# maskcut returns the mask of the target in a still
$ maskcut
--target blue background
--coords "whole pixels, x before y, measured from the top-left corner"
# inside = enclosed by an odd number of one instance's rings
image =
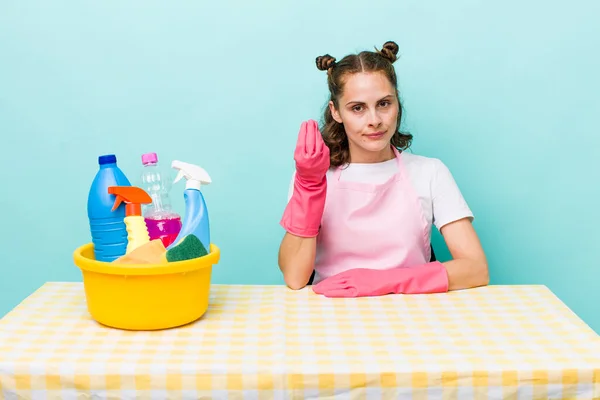
[[[134,181],[140,173],[142,152],[157,151],[163,165],[177,159],[202,165],[214,180],[204,191],[211,215],[213,241],[222,249],[222,259],[214,271],[214,283],[283,283],[277,264],[277,251],[283,232],[278,223],[285,205],[293,164],[293,149],[301,120],[320,117],[327,98],[325,73],[315,69],[314,58],[327,52],[339,59],[347,53],[380,46],[388,39],[400,44],[400,58],[396,65],[406,118],[404,128],[415,134],[413,152],[442,159],[450,168],[476,216],[475,224],[489,258],[492,284],[545,284],[596,331],[600,330],[597,251],[600,198],[599,80],[600,62],[600,3],[592,0],[571,2],[521,1],[345,1],[230,1],[20,1],[0,2],[0,110],[2,197],[0,316],[4,314],[46,281],[81,281],[81,273],[72,263],[72,250],[90,240],[85,209],[87,194],[100,154],[115,153],[124,172]],[[176,184],[171,192],[175,209],[183,214],[183,183]],[[449,256],[438,233],[433,242],[442,260]]]

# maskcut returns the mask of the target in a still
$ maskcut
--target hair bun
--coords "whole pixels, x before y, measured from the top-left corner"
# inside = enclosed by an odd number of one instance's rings
[[[328,70],[328,69],[333,67],[335,64],[336,59],[328,54],[326,54],[322,56],[318,56],[316,59],[316,65],[318,69],[323,71]]]
[[[392,41],[386,41],[388,42],[384,43],[383,47],[379,52],[382,56],[386,58],[391,62],[395,62],[397,58],[397,54],[399,50],[399,47],[396,43]]]

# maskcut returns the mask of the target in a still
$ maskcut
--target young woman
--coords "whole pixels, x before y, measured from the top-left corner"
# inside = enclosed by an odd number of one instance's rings
[[[395,42],[386,42],[381,50],[349,55],[338,62],[330,54],[316,58],[317,68],[326,71],[330,97],[321,132],[315,121],[304,121],[301,126],[294,155],[296,170],[292,179],[288,201],[281,222],[286,232],[279,249],[279,265],[287,285],[292,289],[304,288],[314,275],[313,291],[329,297],[374,296],[395,293],[435,293],[488,285],[488,271],[486,258],[472,224],[473,215],[448,169],[437,159],[407,153],[413,136],[399,131],[402,113],[394,67],[398,48]],[[443,263],[432,259],[430,241],[432,225],[441,231],[453,259]]]

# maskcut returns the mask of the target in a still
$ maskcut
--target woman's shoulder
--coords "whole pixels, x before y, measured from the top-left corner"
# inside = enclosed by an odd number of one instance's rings
[[[447,169],[446,165],[438,158],[416,154],[405,151],[401,153],[401,159],[406,169],[412,174],[416,174],[420,176],[427,176],[432,177],[436,176],[439,172]]]

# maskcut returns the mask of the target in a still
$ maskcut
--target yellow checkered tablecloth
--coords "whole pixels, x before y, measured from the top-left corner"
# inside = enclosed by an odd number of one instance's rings
[[[87,313],[83,288],[81,283],[46,283],[0,321],[0,394],[3,399],[70,399],[79,398],[144,399],[307,399],[311,398],[370,399],[410,398],[415,399],[595,399],[600,398],[600,338],[544,286],[494,286],[434,295],[389,296],[353,299],[330,299],[314,294],[309,287],[296,292],[281,286],[212,285],[210,308],[201,320],[181,328],[152,332],[129,332],[103,327],[92,320]]]

